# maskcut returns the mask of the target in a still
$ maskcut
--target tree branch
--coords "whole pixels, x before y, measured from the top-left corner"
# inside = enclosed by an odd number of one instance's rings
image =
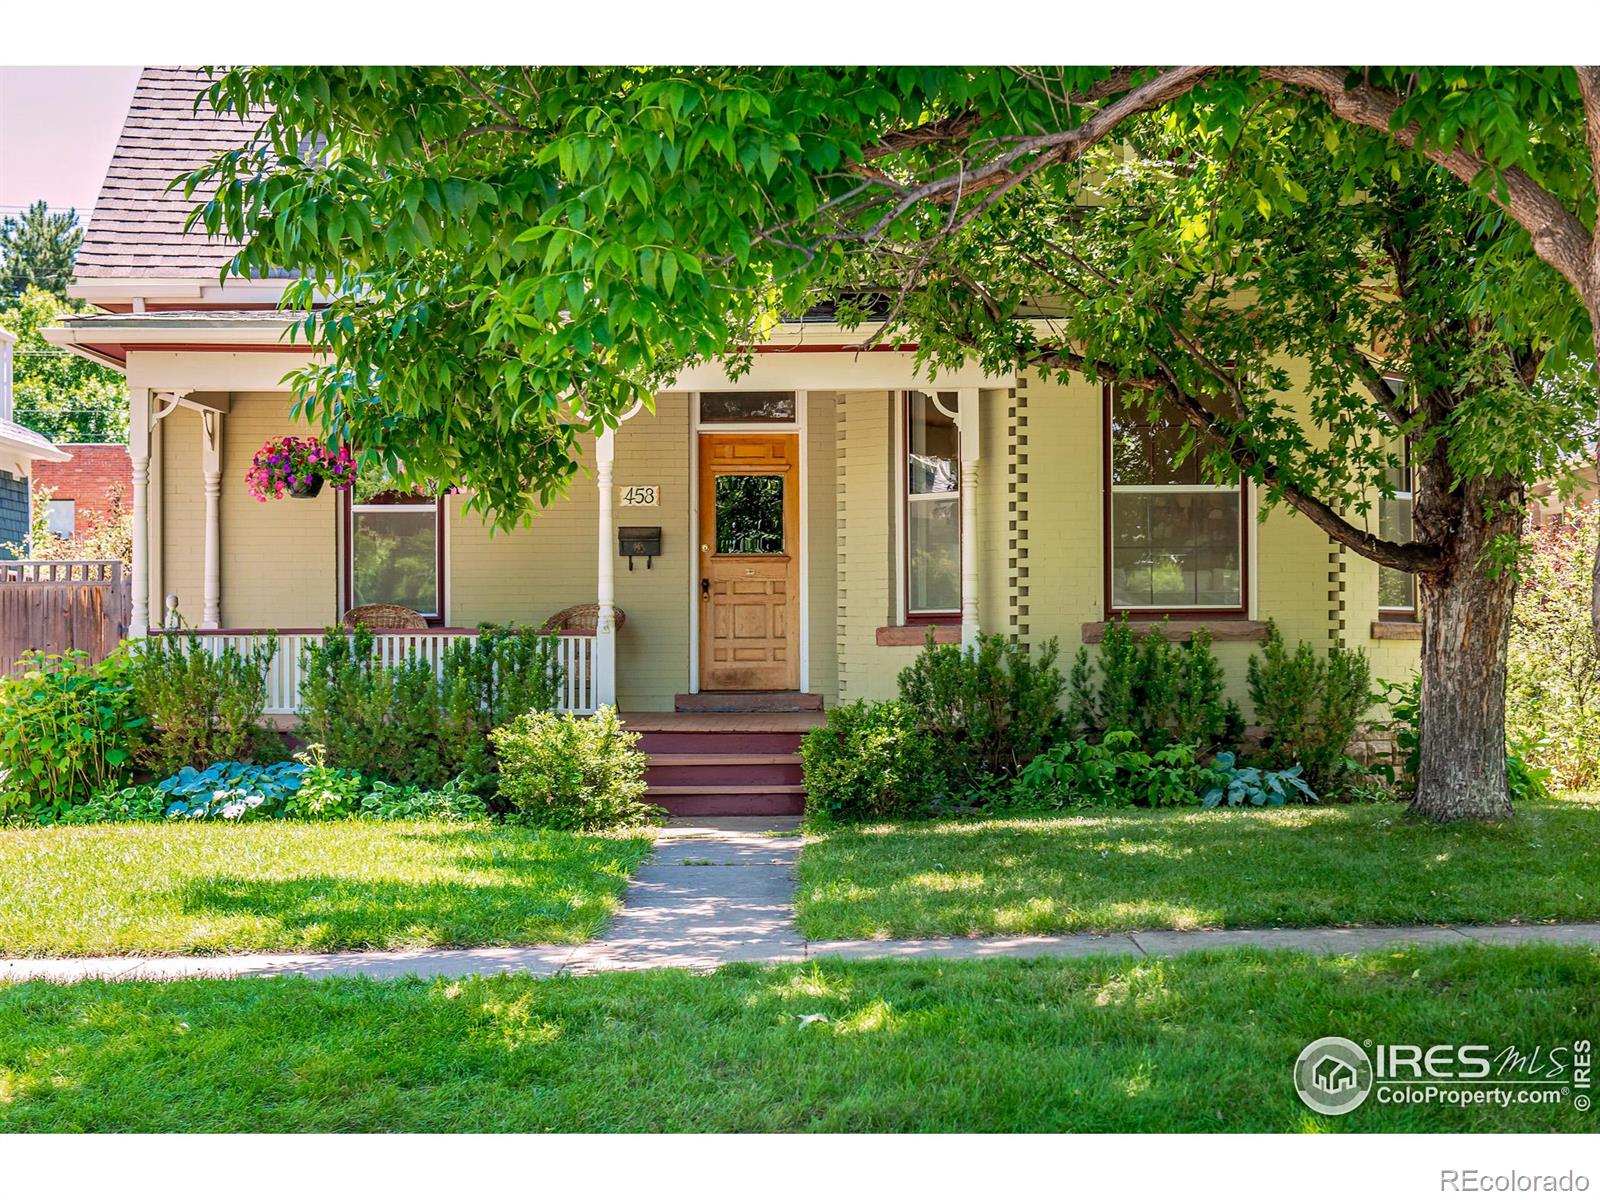
[[[1579,218],[1521,169],[1513,167],[1498,174],[1505,191],[1489,189],[1490,199],[1529,232],[1536,254],[1571,283],[1593,313],[1599,301],[1591,263],[1595,254],[1594,239]],[[1448,153],[1438,147],[1419,147],[1421,131],[1414,123],[1395,131],[1390,124],[1399,107],[1398,99],[1365,83],[1347,89],[1345,68],[1274,66],[1261,68],[1262,76],[1321,98],[1335,115],[1349,122],[1382,131],[1407,148],[1417,150],[1466,184],[1473,184],[1491,167],[1485,159],[1460,149]]]
[[[872,242],[897,219],[919,203],[942,199],[955,190],[966,192],[1001,185],[1014,175],[1013,166],[1023,160],[1038,156],[1048,163],[1060,163],[1073,160],[1128,118],[1171,101],[1193,89],[1214,68],[1207,66],[1173,68],[1133,89],[1096,112],[1077,127],[1023,139],[1010,150],[978,167],[960,163],[956,171],[911,189],[858,240]]]
[[[1348,345],[1336,348],[1336,354],[1347,361],[1354,368],[1364,387],[1393,424],[1402,430],[1415,414],[1401,405],[1382,374],[1357,346]]]
[[[1380,565],[1415,573],[1430,573],[1444,568],[1444,556],[1439,547],[1427,543],[1387,541],[1350,523],[1331,506],[1281,478],[1276,469],[1247,447],[1242,445],[1200,401],[1178,386],[1175,376],[1164,363],[1162,378],[1128,377],[1064,348],[1054,347],[1044,349],[1030,361],[1039,364],[1048,364],[1082,372],[1088,368],[1125,386],[1151,391],[1160,391],[1188,423],[1226,453],[1239,471],[1259,478],[1265,484],[1280,491],[1286,503],[1307,517],[1334,541],[1347,546]]]

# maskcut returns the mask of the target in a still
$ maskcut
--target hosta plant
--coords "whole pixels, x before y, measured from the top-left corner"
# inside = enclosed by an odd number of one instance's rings
[[[1258,807],[1284,805],[1289,799],[1302,799],[1313,802],[1319,799],[1318,795],[1302,777],[1302,767],[1298,764],[1279,770],[1266,770],[1256,767],[1238,765],[1235,754],[1226,751],[1217,754],[1211,768],[1217,777],[1217,783],[1202,795],[1201,802],[1205,807],[1254,805]]]
[[[300,787],[307,768],[299,762],[281,762],[265,766],[223,761],[201,771],[188,766],[154,786],[169,799],[165,814],[168,819],[218,819],[230,821],[284,815],[287,804]]]

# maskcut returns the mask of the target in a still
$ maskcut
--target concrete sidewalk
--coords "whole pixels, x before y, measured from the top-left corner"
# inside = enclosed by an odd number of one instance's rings
[[[1115,956],[1133,958],[1164,958],[1207,950],[1248,947],[1325,954],[1344,954],[1405,946],[1568,944],[1600,947],[1600,923],[1553,925],[1434,926],[1173,931],[1048,936],[810,942],[779,926],[748,934],[717,924],[737,907],[767,908],[758,895],[731,898],[726,904],[697,902],[696,918],[709,935],[706,943],[687,943],[643,918],[624,938],[609,937],[581,946],[543,946],[317,954],[260,954],[199,957],[16,959],[0,960],[0,982],[42,981],[68,983],[91,979],[119,981],[283,976],[395,978],[414,975],[426,978],[514,973],[544,976],[672,967],[707,970],[732,962],[786,963],[822,959],[974,959]],[[680,894],[694,895],[697,886],[691,879]]]
[[[1169,957],[1203,950],[1248,947],[1337,955],[1397,946],[1555,943],[1600,946],[1600,924],[1382,927],[1171,931],[1045,936],[807,942],[793,922],[794,868],[802,843],[792,818],[711,818],[673,821],[658,834],[654,856],[633,876],[620,911],[603,937],[581,946],[538,946],[379,952],[0,960],[0,981],[163,980],[260,976],[456,977],[505,973],[547,975],[671,967],[706,970],[731,962],[788,963],[823,958],[954,959],[1110,956]]]

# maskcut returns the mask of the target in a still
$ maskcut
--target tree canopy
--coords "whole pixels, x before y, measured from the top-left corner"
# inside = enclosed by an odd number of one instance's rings
[[[127,425],[125,390],[118,372],[49,345],[39,331],[64,313],[84,310],[88,306],[66,299],[76,254],[83,236],[75,211],[50,212],[42,199],[29,206],[21,216],[0,221],[0,326],[17,335],[14,365],[14,416],[18,422],[56,442],[111,442],[125,440]]]
[[[333,298],[298,329],[333,353],[300,381],[310,414],[391,465],[401,445],[411,472],[475,487],[475,501],[504,522],[522,517],[571,479],[576,430],[607,425],[694,360],[722,358],[735,369],[777,319],[830,299],[871,338],[911,337],[935,363],[973,354],[1004,370],[1052,345],[1063,363],[1141,380],[1168,369],[1182,395],[1214,390],[1217,364],[1267,360],[1323,342],[1321,417],[1337,417],[1334,396],[1368,395],[1377,336],[1398,345],[1400,308],[1375,304],[1364,282],[1379,209],[1432,189],[1434,218],[1470,236],[1470,253],[1446,286],[1508,346],[1563,364],[1591,333],[1582,299],[1540,249],[1567,244],[1594,219],[1592,176],[1572,71],[1373,71],[1360,78],[1308,69],[1130,68],[393,68],[250,68],[221,75],[210,101],[262,121],[256,142],[194,174],[190,185],[218,188],[196,219],[245,243],[234,269],[254,275],[285,266],[301,275],[288,300],[307,309],[317,288]],[[1284,458],[1269,485],[1281,496],[1299,490],[1288,461],[1315,468],[1329,507],[1353,500],[1382,470],[1368,427],[1335,432],[1342,456],[1286,444],[1269,408],[1259,414]],[[1170,353],[1195,311],[1224,312],[1245,280],[1256,293],[1252,321],[1209,321],[1204,355]],[[1336,304],[1346,345],[1365,352],[1339,365],[1317,325]],[[1571,446],[1570,429],[1518,450],[1529,463]],[[1283,390],[1282,371],[1247,375],[1263,393]],[[1056,314],[1058,325],[1018,324],[1022,313]],[[1544,218],[1530,233],[1507,210]],[[1319,257],[1334,273],[1311,287]]]
[[[41,288],[30,288],[0,304],[0,325],[17,335],[14,364],[14,420],[55,442],[123,442],[127,435],[126,390],[122,376],[114,370],[48,344],[39,330],[55,323],[62,314],[87,308]]]

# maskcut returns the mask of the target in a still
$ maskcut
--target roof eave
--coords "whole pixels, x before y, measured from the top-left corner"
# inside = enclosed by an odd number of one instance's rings
[[[71,460],[72,455],[51,443],[41,445],[30,440],[15,438],[5,431],[0,429],[0,450],[6,451],[15,456],[35,461],[66,462]]]

